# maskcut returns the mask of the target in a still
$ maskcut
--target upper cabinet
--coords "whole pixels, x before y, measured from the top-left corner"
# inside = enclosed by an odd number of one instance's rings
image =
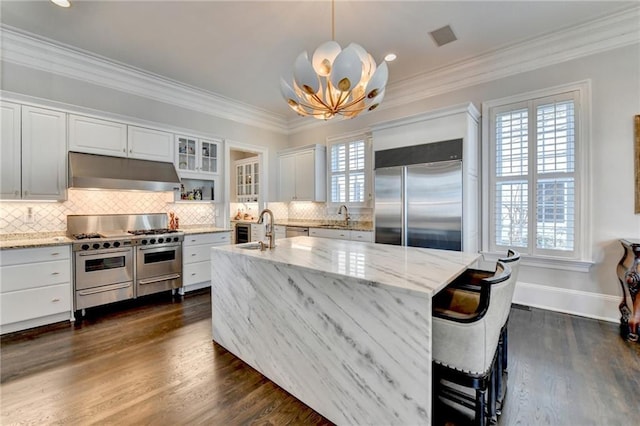
[[[173,162],[173,134],[166,132],[134,126],[129,126],[123,123],[71,114],[69,114],[69,150],[73,151],[107,155],[169,162]]]
[[[66,114],[63,112],[5,102],[2,102],[2,129],[0,194],[3,199],[56,200],[66,200]]]
[[[283,151],[278,154],[279,158],[279,178],[278,182],[279,190],[279,197],[280,201],[311,201],[322,202],[326,201],[326,147],[322,145],[313,145],[307,147]]]
[[[235,170],[236,194],[236,202],[257,202],[259,197],[260,185],[260,173],[258,156],[240,160],[234,162]]]
[[[177,154],[176,159],[176,166],[181,177],[206,179],[209,176],[218,175],[218,155],[220,148],[221,140],[205,139],[187,136],[177,135],[176,138]]]

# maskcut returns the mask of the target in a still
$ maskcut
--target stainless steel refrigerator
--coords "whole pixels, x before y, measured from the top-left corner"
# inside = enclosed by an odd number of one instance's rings
[[[456,140],[375,152],[375,242],[380,243],[462,251],[462,140]]]

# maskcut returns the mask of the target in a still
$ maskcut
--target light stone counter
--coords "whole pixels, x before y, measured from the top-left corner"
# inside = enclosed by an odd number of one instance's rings
[[[0,250],[8,249],[27,248],[32,248],[65,245],[70,245],[73,241],[62,232],[44,232],[40,233],[5,234],[0,235]]]
[[[215,226],[195,225],[190,225],[179,229],[179,231],[183,231],[185,235],[191,235],[211,233],[231,232],[231,229],[214,227]]]
[[[276,249],[264,251],[243,249],[241,245],[211,248],[213,339],[325,417],[338,424],[431,424],[431,297],[477,259],[477,254],[404,247],[310,237],[297,237],[277,241]]]

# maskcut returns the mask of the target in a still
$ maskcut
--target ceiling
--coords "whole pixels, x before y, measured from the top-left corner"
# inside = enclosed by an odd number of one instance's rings
[[[331,38],[331,5],[328,0],[306,1],[104,1],[72,0],[72,7],[64,10],[47,1],[1,0],[0,20],[3,24],[45,37],[128,65],[292,119],[296,117],[280,96],[279,77],[290,78],[292,65],[297,55],[305,49],[311,55],[317,46]],[[399,58],[390,64],[389,88],[399,82],[455,63],[598,18],[637,5],[636,1],[541,1],[537,2],[437,1],[337,1],[335,7],[335,40],[344,47],[351,42],[361,44],[379,63],[387,53],[394,52]],[[438,49],[428,33],[449,24],[459,39]]]

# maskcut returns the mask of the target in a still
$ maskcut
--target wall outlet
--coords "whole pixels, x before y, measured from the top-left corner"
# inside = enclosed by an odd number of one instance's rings
[[[23,222],[26,224],[32,224],[36,222],[36,214],[33,210],[33,207],[28,207],[27,209],[27,213],[25,214],[23,218]]]

